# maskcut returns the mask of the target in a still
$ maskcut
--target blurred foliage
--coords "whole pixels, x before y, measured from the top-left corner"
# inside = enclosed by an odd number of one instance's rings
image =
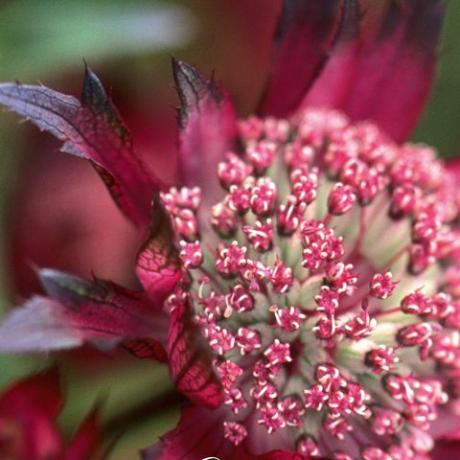
[[[159,2],[108,0],[91,1],[87,0],[76,1],[70,0],[17,0],[10,2],[6,2],[0,10],[0,77],[5,80],[20,77],[26,79],[31,77],[44,76],[56,69],[61,73],[81,62],[82,58],[102,62],[122,56],[159,52],[186,44],[190,39],[193,28],[191,17],[183,8]]]
[[[162,433],[174,426],[179,416],[179,406],[161,404],[162,399],[166,398],[172,387],[169,381],[167,366],[147,360],[139,362],[133,358],[119,366],[104,368],[103,372],[94,368],[81,369],[63,364],[61,369],[68,394],[67,403],[60,418],[63,427],[67,433],[71,433],[77,422],[83,419],[97,401],[102,401],[102,421],[108,423],[108,430],[106,435],[109,440],[118,439],[110,456],[110,460],[125,460],[129,458],[136,458],[134,454],[141,448],[149,447]],[[147,417],[142,407],[148,407],[151,401],[160,401],[159,408]],[[120,423],[129,414],[129,430],[126,422]],[[121,420],[114,426],[111,422]]]
[[[166,53],[183,46],[190,41],[195,25],[191,15],[182,7],[163,2],[135,0],[128,2],[121,0],[102,1],[42,0],[19,0],[2,3],[0,7],[0,80],[33,80],[66,78],[74,72],[81,78],[82,58],[99,64],[115,64],[125,58],[138,60],[141,69],[147,54]],[[120,419],[133,408],[141,407],[171,391],[167,367],[149,361],[107,357],[98,368],[68,364],[64,359],[60,368],[67,394],[66,405],[60,417],[60,422],[68,436],[98,400],[103,402],[103,421]],[[139,448],[150,446],[160,434],[175,425],[178,415],[178,407],[163,407],[151,417],[131,421],[129,433],[117,442],[110,457],[114,460],[136,459]],[[6,206],[15,198],[9,195],[15,179],[20,156],[14,154],[22,149],[24,131],[13,118],[4,117],[0,126],[0,210],[1,216],[0,229],[6,228]],[[22,357],[0,356],[0,389],[19,377],[44,368],[53,361],[45,357]],[[0,245],[0,311],[4,311],[13,296],[9,295],[4,265],[5,247]],[[116,431],[107,433],[108,437],[114,439],[125,433],[128,427],[120,423]]]
[[[448,1],[447,14],[443,31],[443,37],[440,52],[440,63],[438,76],[430,96],[430,99],[417,129],[413,137],[414,139],[437,147],[442,156],[451,157],[460,155],[460,68],[460,32],[458,26],[460,19],[460,2]]]
[[[10,0],[0,4],[0,80],[45,81],[47,85],[63,89],[70,83],[72,90],[78,87],[81,76],[83,57],[108,79],[116,94],[121,88],[131,96],[134,104],[148,105],[154,92],[167,100],[174,95],[170,78],[169,57],[174,54],[199,66],[207,73],[217,70],[217,78],[228,88],[242,114],[250,111],[259,95],[269,62],[268,42],[279,0],[264,3],[268,8],[257,7],[256,3],[238,4],[240,16],[228,14],[233,3],[222,0],[176,1],[126,0]],[[141,406],[156,397],[160,399],[172,389],[165,366],[134,360],[116,360],[109,356],[97,371],[90,367],[83,369],[64,363],[62,371],[69,394],[68,402],[60,420],[68,435],[88,409],[100,398],[105,399],[105,420],[115,419],[131,407]],[[414,138],[436,146],[444,157],[460,155],[460,130],[456,127],[460,121],[460,34],[458,26],[460,19],[460,2],[450,1],[440,54],[441,62],[439,73],[430,100]],[[12,117],[3,117],[0,124],[0,231],[5,228],[5,204],[10,200],[14,211],[14,198],[8,195],[17,173],[18,153],[22,150],[23,138],[28,129],[18,128]],[[118,460],[135,457],[139,448],[147,446],[176,422],[179,410],[175,406],[163,408],[148,418],[139,418],[128,433],[119,440],[111,458]],[[47,365],[47,359],[0,356],[0,388],[19,376]],[[4,262],[5,247],[0,245],[0,311],[7,306],[8,300]],[[245,6],[258,16],[240,15]]]

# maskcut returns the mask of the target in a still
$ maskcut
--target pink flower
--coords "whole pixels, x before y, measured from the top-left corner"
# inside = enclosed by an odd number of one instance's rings
[[[174,60],[173,68],[180,99],[180,187],[170,187],[146,171],[132,149],[131,139],[97,77],[87,68],[81,102],[43,87],[12,84],[0,85],[0,102],[64,141],[63,151],[88,159],[101,176],[121,210],[148,237],[139,254],[135,272],[144,290],[130,291],[105,280],[86,281],[48,269],[38,272],[48,297],[34,297],[8,316],[0,331],[0,348],[10,352],[72,348],[88,341],[103,346],[119,344],[138,356],[167,359],[177,389],[190,399],[177,428],[144,453],[146,459],[246,458],[425,459],[438,439],[454,437],[458,419],[460,351],[457,239],[459,203],[454,177],[429,147],[404,143],[422,108],[434,72],[436,45],[444,9],[441,1],[389,2],[380,11],[352,1],[286,1],[277,29],[271,75],[256,115],[238,121],[228,95],[190,65]]]
[[[99,445],[98,410],[93,411],[82,423],[70,443],[66,447],[57,427],[56,420],[63,404],[58,375],[54,369],[45,373],[26,378],[13,384],[0,397],[0,457],[5,459],[24,460],[87,460],[97,453]]]

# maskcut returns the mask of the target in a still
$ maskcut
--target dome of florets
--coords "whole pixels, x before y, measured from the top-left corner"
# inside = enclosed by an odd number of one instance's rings
[[[160,197],[171,220],[184,268],[184,277],[169,301],[169,306],[188,303],[205,350],[211,357],[215,373],[221,384],[225,410],[224,433],[229,443],[249,442],[258,454],[274,445],[312,457],[382,459],[420,458],[432,447],[431,429],[447,405],[455,403],[460,386],[457,375],[460,364],[460,271],[457,261],[456,221],[459,206],[452,179],[429,146],[408,144],[397,146],[371,122],[351,123],[346,116],[333,110],[308,109],[290,120],[252,117],[239,122],[240,147],[227,155],[209,175],[217,175],[222,191],[217,203],[202,195],[200,188],[172,188]]]

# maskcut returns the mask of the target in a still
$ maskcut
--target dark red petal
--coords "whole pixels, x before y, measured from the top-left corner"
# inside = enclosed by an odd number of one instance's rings
[[[69,275],[52,270],[41,270],[40,275],[44,288],[52,298],[37,296],[29,300],[21,307],[12,310],[0,327],[0,349],[4,352],[23,352],[44,351],[77,347],[88,341],[103,348],[114,346],[125,339],[151,338],[161,342],[166,340],[167,316],[145,300],[142,294],[124,289],[108,281],[96,280],[91,283]]]
[[[342,0],[284,0],[282,10],[274,37],[274,45],[270,78],[259,107],[259,113],[264,116],[271,115],[281,117],[289,115],[298,107],[305,95],[326,62],[336,36],[342,13]]]
[[[356,68],[360,55],[362,43],[361,44],[360,35],[363,18],[357,0],[344,0],[343,5],[343,11],[340,26],[338,29],[333,48],[329,57],[318,78],[316,79],[307,93],[302,103],[303,107],[307,106],[320,107],[324,106],[335,108],[341,107],[348,96],[349,92],[355,81],[356,75]],[[369,28],[375,27],[375,21],[371,21]],[[375,12],[376,8],[367,10]],[[369,37],[370,33],[366,33],[365,37]],[[383,0],[382,5],[387,1]]]
[[[304,101],[303,105],[328,106],[343,109],[353,120],[372,119],[398,142],[406,139],[418,119],[431,87],[436,64],[438,42],[444,14],[445,3],[441,0],[424,0],[417,2],[410,0],[395,1],[387,0],[378,4],[370,0],[361,0],[357,2],[349,0],[346,4],[346,17],[329,60],[323,71]]]
[[[168,355],[170,363],[170,370],[177,389],[194,402],[209,407],[215,407],[221,404],[223,399],[222,391],[214,372],[208,352],[197,327],[193,321],[191,311],[188,303],[184,302],[171,309],[168,343]]]
[[[216,194],[220,189],[215,171],[218,163],[223,157],[226,151],[234,147],[236,132],[236,122],[234,108],[227,94],[212,81],[206,78],[192,66],[177,60],[173,60],[173,72],[181,104],[179,109],[180,141],[179,165],[182,179],[185,184],[191,186],[201,186],[204,200],[216,200]]]
[[[93,456],[101,446],[100,417],[99,408],[97,407],[91,411],[83,421],[77,431],[70,443],[65,453],[64,460],[87,460]]]
[[[137,276],[148,296],[157,304],[161,304],[172,291],[182,275],[181,267],[177,250],[174,244],[173,237],[173,232],[170,219],[160,202],[157,194],[154,199],[152,223],[150,230],[150,234],[145,244],[138,254],[136,269]]]
[[[434,448],[433,450],[429,452],[430,458],[436,460],[447,460],[460,458],[460,417],[450,410],[448,404],[447,407],[440,408],[438,416],[432,423],[430,427],[430,434],[435,441]]]
[[[52,368],[46,372],[31,376],[13,384],[0,396],[0,413],[2,417],[8,414],[14,414],[20,417],[28,417],[33,411],[37,415],[52,420],[56,418],[62,408],[63,402],[63,397],[60,386],[59,378],[59,374],[56,368]]]
[[[150,220],[150,205],[154,189],[159,187],[158,181],[149,176],[134,153],[131,139],[112,103],[106,94],[100,82],[92,71],[87,69],[85,73],[83,96],[81,104],[76,98],[62,94],[42,86],[26,85],[11,83],[0,84],[0,104],[28,119],[41,129],[49,132],[64,142],[63,151],[90,160],[106,184],[115,201],[128,218],[141,228],[145,228]]]
[[[354,119],[371,118],[397,140],[402,141],[406,139],[418,119],[431,87],[436,64],[438,40],[440,34],[444,12],[444,0],[424,0],[416,2],[405,0],[398,6],[395,2],[391,4],[387,17],[373,50],[368,53],[362,61],[356,85],[358,96],[351,98],[345,108],[346,112]],[[386,72],[380,70],[385,68]]]
[[[55,420],[62,407],[62,397],[57,369],[53,369],[45,373],[26,378],[10,386],[0,397],[0,438],[7,436],[7,442],[6,446],[13,449],[13,453],[9,451],[3,452],[4,444],[0,445],[0,455],[5,455],[9,458],[8,453],[19,460],[42,460],[46,458],[56,458],[62,447],[61,440],[55,426]],[[17,430],[12,431],[8,430],[9,426]],[[13,438],[9,438],[12,434]]]
[[[452,157],[454,158],[447,158],[445,161],[445,166],[448,171],[455,177],[460,177],[460,158],[456,157]]]
[[[437,440],[435,443],[434,449],[429,453],[432,460],[455,460],[460,458],[460,440]]]

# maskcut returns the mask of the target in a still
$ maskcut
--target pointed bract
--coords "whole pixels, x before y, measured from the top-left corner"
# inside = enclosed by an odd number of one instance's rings
[[[28,300],[21,306],[13,309],[4,319],[0,329],[0,352],[5,353],[25,353],[74,348],[80,346],[84,343],[84,336],[88,335],[94,339],[94,332],[71,324],[66,315],[66,308],[58,302],[45,297],[35,296]],[[101,338],[100,334],[96,334],[96,338]]]
[[[342,0],[284,0],[274,37],[272,61],[269,80],[259,107],[259,113],[264,116],[270,115],[280,117],[291,114],[297,108],[315,79],[319,74],[328,58],[339,26],[342,13]]]
[[[345,20],[326,66],[303,102],[303,106],[326,106],[342,109],[354,120],[370,119],[374,121],[397,141],[404,141],[410,133],[418,119],[431,87],[435,71],[438,45],[445,7],[445,2],[441,0],[424,0],[420,2],[387,0],[377,5],[369,0],[345,2]]]
[[[64,142],[62,151],[90,160],[102,178],[120,209],[139,227],[144,228],[149,224],[150,206],[153,191],[159,187],[159,181],[148,174],[134,152],[131,140],[113,105],[105,93],[101,84],[93,72],[87,69],[84,82],[83,100],[82,104],[74,97],[65,95],[42,86],[7,83],[0,84],[0,104],[26,118],[41,129],[49,132]]]
[[[274,49],[271,76],[259,109],[262,115],[286,116],[292,113],[301,106],[323,106],[342,109],[354,120],[373,119],[397,141],[405,140],[418,119],[431,87],[436,66],[437,50],[445,6],[445,2],[441,0],[425,0],[421,2],[388,0],[377,3],[370,0],[313,1],[285,0],[274,38]]]
[[[104,119],[112,129],[118,133],[120,138],[125,139],[127,144],[131,143],[130,135],[121,120],[120,115],[107,94],[101,82],[95,73],[86,64],[82,91],[81,96],[81,102],[83,106],[88,108],[96,115]]]
[[[22,306],[12,310],[7,316],[0,328],[0,350],[5,353],[47,351],[78,347],[85,343],[91,343],[103,348],[110,348],[126,339],[153,338],[157,341],[166,340],[166,317],[149,303],[145,301],[142,294],[126,290],[110,282],[97,280],[92,283],[54,270],[41,270],[40,277],[43,285],[50,297],[34,296]]]
[[[234,147],[236,132],[236,122],[234,108],[227,94],[212,81],[206,78],[192,66],[177,60],[173,60],[173,72],[181,104],[179,110],[180,140],[180,155],[179,160],[180,172],[185,185],[201,186],[204,201],[215,198],[219,191],[219,184],[214,175],[208,173],[214,170],[226,152]]]
[[[356,61],[360,55],[362,45],[360,37],[363,16],[357,0],[344,0],[342,18],[331,53],[324,67],[305,96],[302,102],[302,107],[340,107],[345,101],[354,82]],[[376,14],[376,19],[371,21],[367,30],[378,28],[382,13],[380,8],[380,15],[375,8],[368,11]],[[375,35],[375,29],[364,35],[368,38]]]
[[[186,301],[180,301],[171,310],[171,314],[168,338],[168,355],[172,377],[177,389],[192,401],[207,407],[217,407],[223,400],[222,388],[214,373],[209,355],[204,348],[205,344],[200,342],[200,334],[197,327],[193,321],[190,309]]]
[[[161,305],[166,298],[173,290],[182,275],[178,252],[174,244],[173,235],[170,219],[160,202],[159,196],[157,193],[154,198],[152,222],[149,236],[143,247],[138,254],[136,269],[137,276],[147,294],[157,305]]]

